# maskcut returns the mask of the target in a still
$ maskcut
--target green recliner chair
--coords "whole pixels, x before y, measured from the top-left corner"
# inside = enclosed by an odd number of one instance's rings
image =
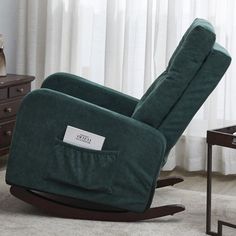
[[[178,178],[173,178],[157,180],[161,169],[165,163],[170,150],[175,144],[194,115],[217,85],[230,64],[231,58],[225,49],[215,42],[215,34],[212,25],[203,19],[196,19],[188,29],[171,58],[167,68],[154,82],[140,100],[73,75],[65,73],[57,73],[50,76],[45,80],[41,88],[30,93],[24,100],[18,113],[6,174],[6,181],[11,187],[11,193],[17,197],[27,202],[43,209],[49,213],[57,216],[83,219],[117,221],[135,221],[171,215],[184,210],[184,206],[178,205],[169,205],[150,208],[156,187],[161,187],[174,184],[182,180]],[[101,150],[92,150],[76,146],[63,142],[65,131],[68,125],[100,135],[106,138]]]

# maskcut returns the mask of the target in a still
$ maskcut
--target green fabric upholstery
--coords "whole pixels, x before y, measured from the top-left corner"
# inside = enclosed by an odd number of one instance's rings
[[[207,21],[203,19],[196,18],[187,30],[181,40],[179,44],[175,50],[168,64],[168,66],[165,72],[160,75],[159,78],[165,77],[162,75],[165,74],[168,70],[170,67],[176,55],[178,54],[182,47],[184,42],[187,38],[188,34],[197,27],[202,27],[209,31],[213,33],[215,33],[214,29],[210,22]],[[142,97],[140,101],[142,102],[138,105],[140,105],[153,90],[158,82],[159,79],[156,79],[151,85],[146,92]]]
[[[108,109],[119,113],[127,116],[131,116],[139,100],[135,98],[117,91],[90,81],[78,76],[67,73],[56,73],[51,75],[43,81],[42,88],[47,88],[61,92],[84,100]]]
[[[203,19],[197,18],[196,18],[187,30],[181,40],[179,44],[175,50],[172,56],[169,61],[167,70],[168,70],[175,58],[178,54],[184,45],[185,39],[186,41],[189,36],[188,35],[192,33],[194,29],[195,30],[199,27],[204,29],[215,34],[215,31],[211,23]]]
[[[155,188],[155,181],[159,173],[164,155],[166,143],[164,136],[157,130],[131,118],[59,92],[47,89],[40,89],[32,92],[25,98],[18,113],[15,130],[8,163],[6,179],[7,183],[13,184],[40,191],[63,195],[95,202],[133,211],[141,212],[150,206]],[[66,144],[62,141],[67,125],[80,128],[106,137],[102,151],[97,151],[79,148]],[[85,182],[81,181],[89,177]],[[92,173],[95,169],[98,172]]]
[[[217,85],[227,69],[231,62],[231,58],[228,52],[222,47],[216,43],[213,48],[211,52],[205,61],[196,75],[186,89],[171,111],[167,115],[160,124],[159,129],[164,136],[167,140],[166,157],[169,151],[175,144],[195,114],[207,98]],[[167,161],[165,157],[165,160],[163,164]]]
[[[156,128],[158,128],[164,118],[172,108],[199,69],[205,59],[210,52],[215,41],[215,35],[213,27],[207,21],[198,19],[192,24],[178,46],[171,59],[167,69],[154,83],[138,103],[132,116],[133,118],[146,123]]]
[[[6,182],[11,185],[15,185],[34,190],[71,197],[126,210],[137,212],[142,212],[149,208],[155,191],[156,180],[170,150],[182,133],[194,115],[218,83],[230,64],[231,59],[227,51],[218,44],[214,44],[215,38],[214,31],[209,23],[203,20],[197,19],[187,31],[173,55],[166,70],[147,92],[140,101],[131,97],[73,75],[64,73],[54,74],[46,79],[41,89],[32,92],[24,98],[18,114],[9,156],[6,177]],[[65,143],[62,140],[68,125],[106,137],[101,151],[90,150]]]

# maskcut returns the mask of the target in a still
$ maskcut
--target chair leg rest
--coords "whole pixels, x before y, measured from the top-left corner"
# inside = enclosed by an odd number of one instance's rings
[[[101,211],[84,209],[64,204],[45,197],[39,194],[23,188],[13,185],[10,190],[11,194],[23,201],[39,208],[51,215],[64,218],[70,218],[88,220],[108,221],[119,222],[130,222],[139,221],[157,218],[169,215],[173,215],[177,213],[185,210],[185,206],[175,204],[162,206],[151,208],[142,213],[138,213],[125,211],[120,212],[112,211]]]
[[[168,177],[157,180],[156,188],[160,188],[168,186],[172,186],[176,184],[184,181],[185,180],[181,177],[177,176],[172,176]]]

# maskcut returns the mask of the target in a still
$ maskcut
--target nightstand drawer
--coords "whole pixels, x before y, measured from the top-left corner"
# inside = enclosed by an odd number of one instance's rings
[[[10,117],[16,115],[17,112],[19,108],[21,101],[21,99],[18,100],[6,103],[0,104],[0,119]]]
[[[0,76],[0,157],[8,153],[10,147],[14,125],[16,119],[16,115],[21,104],[22,100],[27,93],[30,92],[31,86],[31,82],[35,79],[33,76],[23,75],[11,74],[7,74],[7,76],[3,77]]]
[[[0,90],[0,100],[5,99],[8,97],[8,89],[7,88],[3,88],[1,89]]]
[[[24,95],[28,93],[30,90],[30,83],[25,83],[27,84],[24,84],[13,86],[9,88],[9,98],[11,98]]]
[[[11,144],[11,141],[14,127],[15,123],[15,121],[9,121],[11,122],[4,123],[0,125],[0,148],[7,147]]]

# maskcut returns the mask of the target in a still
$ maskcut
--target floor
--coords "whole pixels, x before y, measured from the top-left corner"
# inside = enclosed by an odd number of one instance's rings
[[[9,192],[9,186],[4,183],[4,171],[0,171],[0,236],[10,236],[14,235],[21,236],[53,236],[51,235],[59,236],[63,235],[70,236],[158,236],[171,236],[175,235],[188,236],[205,236],[205,224],[206,194],[200,192],[180,189],[173,187],[168,187],[157,190],[154,196],[152,207],[170,204],[185,204],[186,210],[180,213],[173,215],[146,221],[127,223],[93,221],[67,219],[55,217],[48,215],[40,210],[13,197]],[[216,231],[216,224],[218,219],[224,220],[230,222],[235,223],[236,215],[236,197],[213,194],[212,223],[212,229]],[[235,230],[226,227],[223,236],[235,236]]]
[[[178,168],[173,171],[167,172],[163,172],[161,173],[161,177],[170,176],[181,176],[184,178],[184,182],[178,184],[178,185],[175,186],[180,189],[183,189],[195,191],[206,192],[206,173],[204,172],[187,172],[181,169]],[[232,175],[226,176],[219,174],[213,174],[212,184],[212,192],[218,194],[223,194],[231,196],[236,196],[236,175]]]
[[[9,156],[6,155],[1,157],[0,158],[0,171],[4,169],[5,169],[7,161],[7,157]]]
[[[170,176],[180,176],[184,177],[185,181],[174,186],[156,190],[159,192],[154,195],[153,206],[164,205],[172,203],[185,204],[186,210],[178,214],[145,222],[131,223],[133,224],[121,223],[82,221],[52,217],[27,204],[13,197],[9,192],[9,186],[5,184],[4,179],[5,171],[1,171],[5,169],[7,157],[0,158],[0,235],[5,236],[17,235],[18,236],[33,235],[37,236],[64,235],[73,236],[77,235],[98,236],[150,236],[155,235],[166,236],[178,235],[187,236],[205,236],[206,180],[206,174],[199,172],[190,173],[180,169],[169,172],[162,172],[161,177]],[[213,182],[213,192],[216,193],[213,197],[212,206],[212,229],[216,231],[216,224],[218,219],[235,223],[236,215],[236,207],[235,203],[236,189],[236,176],[232,176],[214,175]],[[231,236],[235,236],[235,230],[226,227],[223,235]]]

